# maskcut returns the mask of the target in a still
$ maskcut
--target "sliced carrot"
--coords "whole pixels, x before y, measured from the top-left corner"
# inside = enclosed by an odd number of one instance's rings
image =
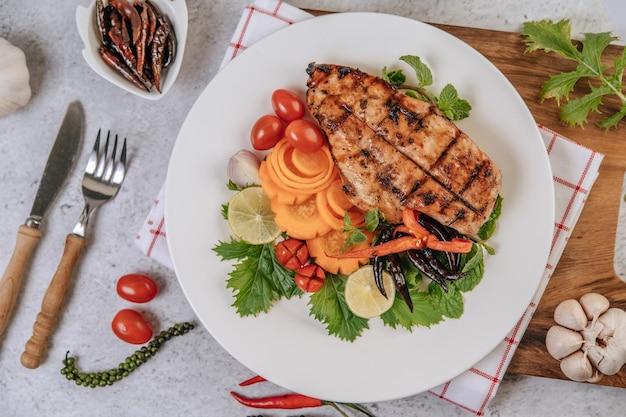
[[[316,194],[315,199],[317,208],[323,221],[327,223],[332,229],[339,230],[343,229],[343,214],[335,212],[329,205],[328,202],[326,190]]]
[[[327,171],[332,168],[333,162],[328,146],[324,146],[313,152],[303,152],[293,148],[291,159],[294,167],[305,176],[310,177],[315,177]]]
[[[353,205],[350,201],[346,195],[343,190],[343,183],[341,179],[337,178],[332,182],[326,190],[326,197],[329,206],[335,213],[343,215],[344,211],[353,207]]]
[[[287,189],[275,182],[270,174],[270,169],[266,161],[262,161],[259,170],[259,177],[261,180],[261,185],[264,191],[270,199],[277,201],[284,204],[289,204],[302,203],[312,196],[310,193],[303,193],[293,189]]]
[[[329,151],[322,153],[328,158],[328,163],[325,170],[313,178],[305,176],[296,169],[291,158],[293,154],[291,145],[286,141],[280,141],[274,149],[266,158],[266,159],[274,169],[276,176],[275,181],[281,183],[285,186],[310,192],[318,192],[326,188],[334,179],[337,172],[333,162]]]
[[[275,223],[290,236],[296,238],[304,240],[313,238],[327,233],[331,228],[323,221],[317,208],[315,198],[311,198],[302,203],[290,204],[283,204],[274,199],[271,200],[271,208],[275,215]]]
[[[341,259],[329,257],[325,254],[341,253],[349,235],[349,232],[343,232],[339,230],[333,230],[321,236],[311,239],[307,239],[306,241],[310,256],[314,259],[315,263],[327,271],[334,274],[340,273],[343,274],[348,274],[355,271],[361,266],[369,262],[367,257],[358,259],[352,258],[345,258]],[[364,249],[370,247],[372,235],[368,232],[369,241],[353,245],[348,248],[348,251]]]

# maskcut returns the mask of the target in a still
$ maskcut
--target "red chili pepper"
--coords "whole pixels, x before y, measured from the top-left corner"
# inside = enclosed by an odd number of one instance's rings
[[[325,275],[325,271],[319,266],[314,264],[310,264],[304,266],[298,270],[295,277],[295,281],[298,287],[302,290],[306,292],[317,292],[323,287],[326,276]]]
[[[259,375],[256,375],[240,383],[239,386],[246,386],[251,385],[262,382],[265,382],[266,380],[265,378]]]
[[[276,245],[275,251],[278,262],[289,270],[297,270],[306,264],[309,258],[309,253],[305,242],[298,239],[291,238],[280,242]]]
[[[312,407],[319,407],[327,404],[322,400],[299,394],[293,393],[275,396],[256,398],[245,397],[235,392],[231,391],[230,394],[239,402],[244,405],[252,408],[273,409],[296,409]]]

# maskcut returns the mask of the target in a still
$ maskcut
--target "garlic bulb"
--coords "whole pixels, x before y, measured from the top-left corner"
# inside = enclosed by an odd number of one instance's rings
[[[31,95],[31,91],[29,83],[29,71],[26,62],[25,56],[21,49],[14,46],[5,39],[0,37],[0,76],[0,118],[7,116],[26,104],[30,99]]]

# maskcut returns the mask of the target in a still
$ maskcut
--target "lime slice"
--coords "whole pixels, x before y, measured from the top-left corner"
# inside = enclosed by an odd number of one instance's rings
[[[271,210],[270,204],[270,200],[263,191],[261,187],[247,187],[240,191],[231,198],[228,205],[228,222],[234,234],[241,239],[250,244],[262,244],[272,242],[280,235],[282,231],[276,224],[274,220],[274,214]]]
[[[367,265],[360,268],[348,276],[345,286],[345,297],[348,307],[354,314],[363,318],[372,318],[380,315],[390,309],[394,301],[396,288],[392,276],[386,271],[383,272],[383,283],[387,296],[387,298],[381,294],[376,285],[374,278],[374,274],[372,265]]]

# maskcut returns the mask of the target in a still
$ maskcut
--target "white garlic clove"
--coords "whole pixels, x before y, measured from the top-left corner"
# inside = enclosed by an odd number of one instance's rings
[[[546,335],[546,346],[549,354],[555,359],[559,360],[579,350],[584,342],[582,335],[578,332],[558,325],[554,325],[549,329]]]
[[[593,322],[602,314],[609,309],[610,303],[608,299],[602,295],[597,293],[587,293],[581,297],[579,301],[581,305],[587,316],[587,319]]]
[[[556,308],[554,312],[554,319],[556,323],[573,330],[579,331],[584,329],[588,323],[586,314],[578,301],[573,299],[569,299],[560,303]]]
[[[560,365],[561,370],[565,376],[574,381],[581,382],[586,382],[594,377],[594,370],[588,358],[582,351],[578,350],[572,354],[562,359]]]
[[[618,308],[610,308],[598,318],[598,323],[602,326],[601,331],[598,332],[598,338],[606,342],[610,336],[620,339],[622,343],[625,343],[624,349],[626,353],[626,311]]]
[[[255,154],[247,150],[243,149],[232,155],[227,164],[227,177],[240,187],[244,187],[248,185],[258,185],[262,182],[259,177],[259,173],[260,161]]]
[[[23,51],[13,45],[5,39],[0,37],[0,76],[0,118],[7,116],[19,108],[27,104],[31,97],[31,91],[29,83],[30,76]]]

